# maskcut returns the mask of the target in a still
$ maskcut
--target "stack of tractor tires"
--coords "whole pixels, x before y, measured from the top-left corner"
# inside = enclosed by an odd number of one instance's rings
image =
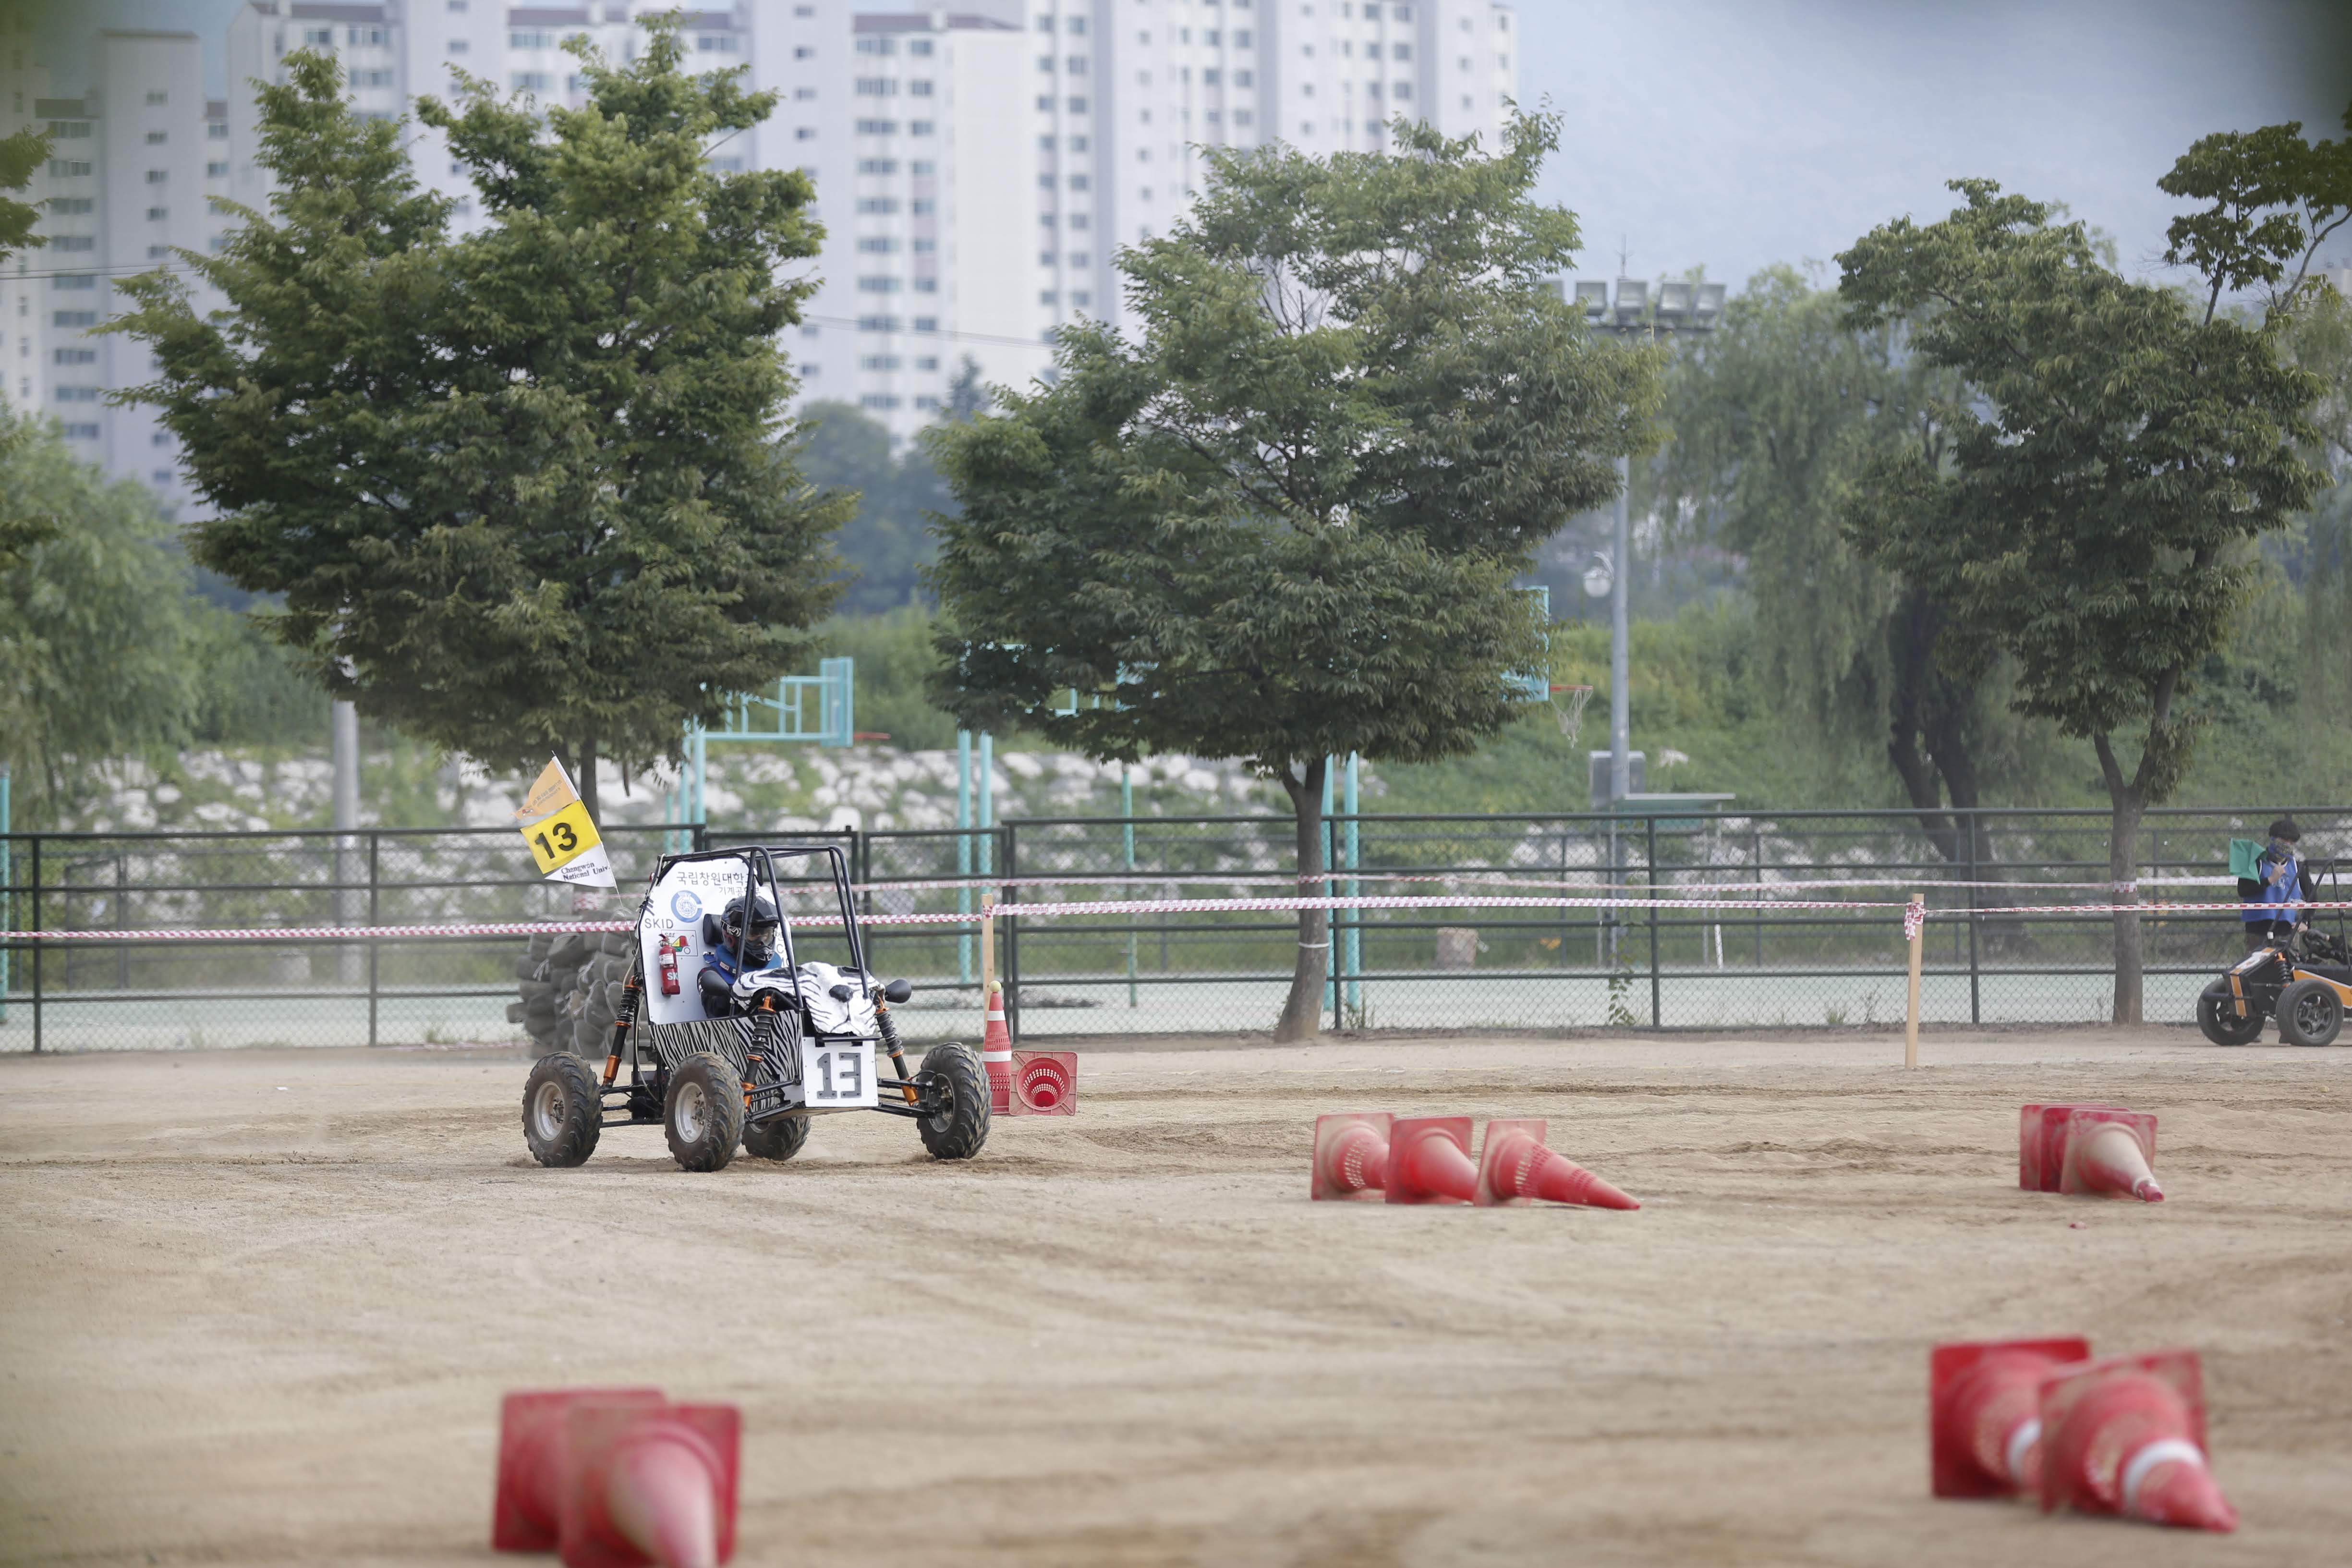
[[[603,1059],[627,979],[636,957],[632,933],[549,932],[533,935],[516,967],[520,999],[507,1009],[509,1020],[524,1027],[534,1057],[567,1053],[595,1061]]]

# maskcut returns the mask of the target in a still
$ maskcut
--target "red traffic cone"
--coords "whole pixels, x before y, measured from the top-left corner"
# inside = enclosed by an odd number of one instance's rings
[[[2063,1194],[2138,1198],[2147,1202],[2163,1202],[2165,1196],[2151,1170],[2157,1120],[2152,1114],[2098,1108],[2074,1110],[2067,1120],[2058,1190]]]
[[[1385,1196],[1390,1204],[1470,1204],[1475,1199],[1478,1184],[1478,1167],[1467,1152],[1473,1130],[1469,1117],[1396,1118],[1391,1122]]]
[[[1474,1202],[1483,1207],[1538,1201],[1623,1210],[1639,1209],[1639,1203],[1591,1172],[1549,1149],[1544,1142],[1547,1122],[1540,1119],[1489,1120],[1480,1163]]]
[[[2089,1342],[2082,1337],[1941,1344],[1930,1352],[1931,1492],[1938,1498],[1979,1498],[2013,1495],[2038,1489],[2041,1467],[2040,1386],[2044,1376],[2060,1366],[2088,1360]]]
[[[1318,1116],[1316,1123],[1311,1186],[1312,1200],[1379,1200],[1386,1184],[1390,1155],[1389,1135],[1391,1121],[1390,1113],[1340,1113]]]
[[[1010,1074],[1012,1084],[1011,1115],[1075,1115],[1077,1053],[1071,1051],[1014,1049],[1010,1054]]]
[[[2041,1486],[2044,1510],[2070,1505],[2085,1512],[2129,1517],[2158,1524],[2227,1532],[2235,1529],[2238,1518],[2210,1474],[2206,1454],[2200,1363],[2194,1351],[2170,1350],[2057,1369],[2042,1383],[2042,1455]]]
[[[666,1405],[656,1407],[583,1400],[565,1412],[567,1458],[562,1496],[560,1545],[565,1568],[715,1568],[731,1559],[734,1548],[740,1420],[733,1405]]]
[[[991,1089],[992,1115],[1012,1115],[1012,1044],[1005,1016],[1001,984],[992,981],[988,992],[982,1056]]]
[[[574,1403],[591,1399],[610,1405],[660,1405],[665,1396],[656,1388],[546,1391],[507,1394],[502,1405],[493,1526],[493,1550],[507,1552],[545,1552],[558,1546],[561,1496],[565,1462],[565,1413]]]
[[[2020,1187],[2027,1191],[2057,1193],[2064,1150],[2067,1119],[2077,1110],[2114,1110],[2118,1108],[2090,1104],[2052,1104],[2032,1103],[2021,1109],[2019,1144]]]

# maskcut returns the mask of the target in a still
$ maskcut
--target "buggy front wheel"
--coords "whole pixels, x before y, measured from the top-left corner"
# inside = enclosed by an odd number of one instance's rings
[[[2305,980],[2291,984],[2282,992],[2276,1011],[2282,1043],[2305,1047],[2326,1047],[2334,1042],[2342,1026],[2344,1010],[2340,997],[2333,986],[2320,980]]]
[[[527,1142],[533,1158],[544,1167],[570,1167],[581,1165],[592,1155],[599,1141],[602,1121],[601,1089],[585,1061],[567,1052],[557,1052],[538,1059],[526,1080],[522,1119]]]
[[[991,1094],[985,1073],[974,1054],[960,1044],[945,1043],[935,1047],[925,1055],[919,1075],[927,1088],[935,1089],[945,1102],[940,1110],[918,1119],[918,1129],[926,1150],[936,1159],[969,1159],[978,1152],[987,1139],[991,1119]]]
[[[2259,1037],[2264,1022],[2263,1013],[2250,1006],[2245,1016],[2238,1016],[2235,1000],[2225,979],[2210,982],[2197,1000],[2197,1020],[2201,1032],[2213,1044],[2228,1047],[2245,1046]]]
[[[744,1089],[740,1072],[725,1056],[709,1050],[691,1053],[671,1073],[664,1112],[665,1134],[673,1157],[684,1170],[713,1173],[725,1167],[732,1159],[743,1132]]]

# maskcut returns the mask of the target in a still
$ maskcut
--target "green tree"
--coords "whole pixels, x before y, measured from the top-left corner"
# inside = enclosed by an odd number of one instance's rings
[[[110,483],[72,458],[58,436],[0,407],[0,496],[50,526],[46,537],[26,546],[12,563],[0,563],[0,760],[25,789],[22,821],[55,822],[110,760],[141,754],[155,757],[184,738],[194,689],[192,667],[184,655],[190,612],[184,566],[171,546],[173,531],[143,488],[127,481]]]
[[[289,55],[286,82],[260,89],[260,161],[276,181],[268,215],[247,209],[220,255],[179,255],[229,302],[226,313],[200,317],[180,281],[158,272],[128,285],[139,309],[115,324],[153,346],[159,377],[138,391],[183,442],[192,480],[220,512],[192,531],[194,559],[243,588],[284,595],[271,627],[321,684],[380,722],[500,767],[527,767],[551,750],[572,766],[593,810],[598,758],[629,768],[677,753],[686,720],[717,721],[723,695],[769,681],[801,661],[838,590],[828,537],[847,506],[815,495],[793,467],[782,408],[793,384],[775,341],[812,288],[787,266],[816,253],[809,182],[799,173],[716,174],[705,157],[711,139],[757,124],[773,104],[725,74],[688,77],[675,16],[654,19],[641,57],[616,69],[575,42],[589,89],[583,107],[544,111],[467,78],[458,107],[419,100],[482,195],[489,226],[452,239],[446,202],[415,184],[398,125],[353,114],[331,58]]]
[[[1328,756],[1354,751],[1376,761],[1423,761],[1469,752],[1515,716],[1507,675],[1541,667],[1540,630],[1528,598],[1512,588],[1536,545],[1569,516],[1613,492],[1612,457],[1642,442],[1655,407],[1660,355],[1597,342],[1549,285],[1578,244],[1574,216],[1529,196],[1557,121],[1517,116],[1496,153],[1400,122],[1396,152],[1312,159],[1280,146],[1210,153],[1207,189],[1171,232],[1119,257],[1142,330],[1138,342],[1095,324],[1065,331],[1051,388],[1006,395],[1003,413],[940,428],[932,443],[963,513],[940,524],[941,701],[975,727],[1026,722],[1050,741],[1103,760],[1135,760],[1150,750],[1243,758],[1283,786],[1295,808],[1297,871],[1310,879],[1323,866],[1321,801]],[[1293,1040],[1317,1032],[1329,928],[1322,911],[1301,911],[1294,981],[1276,1036]],[[1067,688],[1099,698],[1064,716],[1045,710]]]
[[[1924,228],[1905,218],[1877,227],[1838,258],[1853,324],[1866,331],[1918,312],[1913,344],[1926,361],[1965,376],[1972,400],[1943,408],[1952,459],[1940,467],[1916,448],[1876,455],[1845,511],[1858,544],[1943,603],[1958,625],[1941,643],[1946,666],[1969,679],[2000,652],[2015,662],[2016,707],[2093,744],[2111,804],[2111,876],[2125,901],[2136,878],[2137,833],[2145,811],[2170,796],[2189,761],[2197,722],[2183,706],[2184,680],[2223,644],[2254,575],[2251,542],[2311,502],[2321,477],[2305,458],[2317,381],[2276,355],[2273,328],[2194,311],[2176,290],[2125,279],[2102,264],[2084,226],[1982,179],[1953,182],[1967,205]],[[2138,918],[2116,914],[2114,1020],[2140,1021],[2142,954]],[[2126,729],[2137,731],[2136,760],[2117,748]]]
[[[813,483],[856,510],[840,530],[839,551],[856,574],[840,601],[843,612],[856,615],[883,614],[909,605],[920,593],[919,573],[936,552],[927,519],[929,514],[952,510],[953,500],[919,442],[894,455],[887,428],[847,403],[816,401],[800,410],[804,440],[795,458],[800,470]]]
[[[1666,421],[1673,437],[1658,463],[1660,487],[1685,531],[1743,555],[1763,672],[1822,743],[1877,742],[1940,854],[1957,862],[1970,853],[1958,820],[1938,808],[1982,804],[1979,740],[1985,716],[1976,684],[1959,679],[1935,656],[1947,622],[1937,599],[1856,551],[1840,525],[1840,508],[1868,463],[1878,454],[1912,450],[1932,468],[1943,461],[1947,439],[1935,408],[1958,394],[1958,377],[1908,353],[1905,322],[1891,319],[1862,330],[1848,324],[1836,291],[1816,289],[1796,269],[1781,265],[1759,273],[1727,305],[1717,331],[1686,347],[1669,374]]]
[[[51,144],[47,134],[28,129],[0,140],[0,193],[23,191],[27,188],[34,174],[49,154]],[[39,216],[37,205],[19,202],[0,195],[0,260],[22,249],[45,247],[47,239],[32,233]]]

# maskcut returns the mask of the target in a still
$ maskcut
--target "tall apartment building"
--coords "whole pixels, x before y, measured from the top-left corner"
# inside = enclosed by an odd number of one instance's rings
[[[76,454],[114,474],[150,484],[168,509],[191,500],[178,472],[176,443],[147,407],[109,405],[108,392],[151,379],[154,362],[141,342],[89,331],[129,304],[117,287],[121,279],[173,263],[175,249],[207,249],[223,226],[207,198],[226,190],[226,104],[205,99],[199,40],[192,34],[106,30],[95,38],[86,94],[74,100],[20,93],[17,44],[10,38],[9,129],[37,123],[52,137],[52,154],[29,193],[44,205],[44,247],[13,258],[0,284],[0,311],[16,352],[0,387],[18,407],[56,417]]]
[[[1047,374],[1055,331],[1082,316],[1125,322],[1117,248],[1166,232],[1203,183],[1203,150],[1282,140],[1315,153],[1382,147],[1394,115],[1430,121],[1449,135],[1497,133],[1517,83],[1517,21],[1507,0],[965,0],[965,10],[860,10],[856,0],[739,0],[733,9],[688,12],[683,34],[693,68],[747,67],[748,85],[779,94],[766,122],[713,141],[715,168],[805,169],[814,181],[824,246],[808,270],[821,284],[787,347],[803,378],[803,398],[855,402],[904,438],[933,420],[967,358],[986,382],[1020,384]],[[616,63],[635,58],[654,0],[511,6],[499,0],[248,0],[229,26],[227,100],[203,100],[197,39],[186,34],[103,33],[97,42],[85,99],[52,99],[29,39],[29,5],[0,0],[6,123],[51,125],[58,152],[37,185],[54,244],[0,268],[0,313],[14,341],[0,395],[57,415],[92,460],[183,502],[169,442],[142,410],[108,408],[103,391],[146,378],[144,350],[85,330],[121,307],[111,280],[215,243],[227,220],[207,210],[209,195],[266,206],[251,82],[283,80],[285,56],[306,47],[336,56],[359,113],[393,119],[425,93],[450,97],[461,72],[552,105],[584,101],[584,71],[564,42],[582,35]],[[408,144],[420,180],[452,197],[460,229],[487,221],[438,133],[415,126]]]

